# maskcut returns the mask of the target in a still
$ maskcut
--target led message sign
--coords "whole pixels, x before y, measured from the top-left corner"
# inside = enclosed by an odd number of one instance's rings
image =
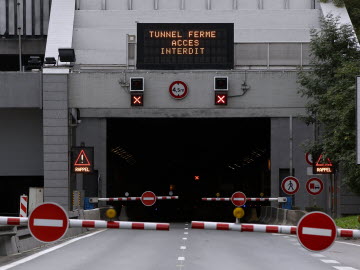
[[[92,147],[73,147],[71,153],[72,172],[75,173],[92,173],[93,171],[94,155],[94,148]]]
[[[208,23],[137,23],[137,68],[142,69],[232,69],[234,65],[234,25],[231,23],[216,23],[212,24]]]

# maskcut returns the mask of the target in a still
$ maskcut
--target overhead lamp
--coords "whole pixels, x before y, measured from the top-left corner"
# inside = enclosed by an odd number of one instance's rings
[[[59,54],[59,58],[61,62],[69,62],[73,63],[76,62],[75,51],[73,48],[59,48],[58,50]]]
[[[38,56],[30,56],[27,63],[27,67],[25,67],[29,70],[36,69],[41,69],[42,64],[41,61],[40,57]]]

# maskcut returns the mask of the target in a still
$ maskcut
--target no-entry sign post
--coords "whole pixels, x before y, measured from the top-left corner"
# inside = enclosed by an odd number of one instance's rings
[[[232,195],[231,199],[232,203],[236,206],[243,206],[246,202],[246,197],[244,193],[242,192],[236,192]]]
[[[300,243],[303,247],[311,251],[322,251],[330,247],[333,243],[337,235],[337,229],[335,223],[331,217],[324,213],[320,212],[312,212],[300,219],[297,228],[297,236]]]
[[[57,204],[53,203],[44,203],[33,210],[29,217],[28,225],[31,235],[39,241],[49,243],[58,240],[63,237],[66,233],[69,226],[69,220],[68,216],[66,212],[62,207]]]
[[[142,194],[141,199],[142,203],[146,206],[150,206],[154,205],[157,199],[156,195],[152,192],[151,191],[147,191]]]

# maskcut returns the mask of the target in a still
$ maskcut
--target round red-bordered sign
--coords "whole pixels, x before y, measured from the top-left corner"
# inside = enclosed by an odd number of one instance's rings
[[[172,97],[176,99],[183,99],[188,93],[188,88],[186,84],[184,82],[180,81],[175,81],[170,85],[169,90],[169,92]]]
[[[337,235],[337,230],[336,225],[332,218],[328,215],[322,212],[311,212],[300,219],[297,226],[297,237],[301,245],[305,248],[311,251],[322,251],[329,248],[334,242]]]
[[[231,199],[232,203],[236,206],[243,206],[246,202],[246,195],[242,192],[238,192],[240,191],[236,192],[232,195]]]
[[[66,211],[59,205],[55,203],[44,203],[35,208],[31,213],[29,217],[28,224],[29,229],[32,236],[39,241],[48,243],[56,241],[63,237],[66,233],[69,226],[69,219]]]
[[[291,176],[287,176],[289,177],[284,178],[281,184],[281,187],[284,192],[289,195],[293,195],[299,190],[300,186],[299,180],[296,178]]]
[[[141,199],[142,203],[146,206],[150,206],[154,205],[157,199],[156,195],[151,191],[147,191],[142,194]]]
[[[309,194],[313,195],[317,195],[321,193],[323,189],[324,186],[322,180],[318,178],[312,178],[308,180],[306,184],[306,189]]]
[[[311,154],[308,152],[305,154],[305,159],[308,164],[312,166],[315,165],[313,163],[313,159]]]

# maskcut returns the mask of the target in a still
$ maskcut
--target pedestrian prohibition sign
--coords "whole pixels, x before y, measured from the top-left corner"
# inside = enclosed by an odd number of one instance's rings
[[[297,236],[299,241],[303,247],[311,251],[322,251],[330,247],[333,243],[337,235],[337,231],[335,223],[331,217],[326,214],[322,212],[311,212],[300,219],[298,223],[297,230]]]
[[[154,205],[156,201],[156,197],[154,193],[150,191],[147,191],[142,194],[141,199],[142,203],[146,206],[150,206]]]
[[[323,189],[323,185],[324,187],[322,180],[318,178],[312,178],[308,180],[306,184],[306,188],[309,194],[310,193],[312,195],[317,195],[321,193]]]
[[[28,225],[31,235],[36,239],[42,242],[52,242],[58,240],[64,236],[69,226],[69,220],[68,216],[66,212],[62,207],[57,204],[53,203],[44,203],[35,208],[32,212],[29,217]]]
[[[300,184],[297,178],[290,176],[289,176],[285,178],[284,179],[282,182],[281,187],[284,192],[289,195],[293,195],[294,194],[299,190]]]
[[[232,203],[236,206],[243,206],[246,202],[246,197],[244,193],[242,192],[236,192],[232,195],[231,199]]]

